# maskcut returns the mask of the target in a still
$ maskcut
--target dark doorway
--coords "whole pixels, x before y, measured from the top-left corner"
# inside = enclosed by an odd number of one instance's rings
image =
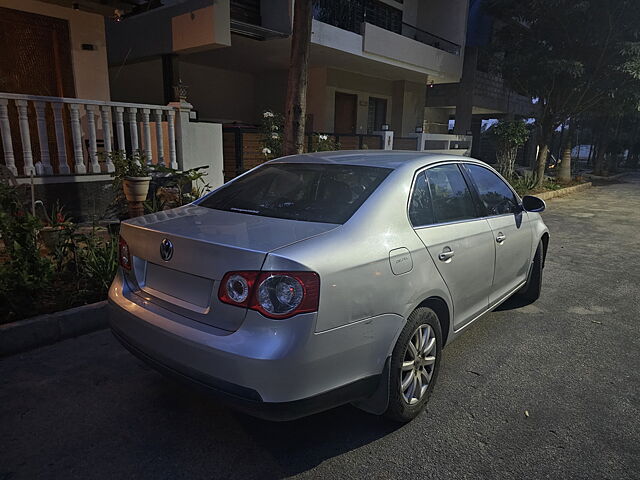
[[[381,130],[381,126],[386,123],[387,104],[387,100],[385,99],[373,97],[369,97],[368,108],[368,122],[367,129],[368,133]]]
[[[334,126],[334,133],[341,134],[356,134],[357,114],[357,95],[339,92],[335,92],[335,99]]]

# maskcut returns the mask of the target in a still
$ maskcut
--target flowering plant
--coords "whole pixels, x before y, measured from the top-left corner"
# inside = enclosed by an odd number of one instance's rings
[[[282,156],[282,132],[284,120],[283,115],[267,110],[262,113],[261,133],[262,133],[261,139],[262,153],[267,161],[268,160]]]
[[[313,150],[314,152],[325,151],[334,151],[340,149],[340,144],[335,139],[335,137],[330,136],[326,134],[314,134],[315,139],[312,139]]]

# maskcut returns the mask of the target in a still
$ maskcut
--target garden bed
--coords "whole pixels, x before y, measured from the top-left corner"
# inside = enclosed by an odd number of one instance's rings
[[[29,206],[14,188],[0,184],[0,324],[7,324],[22,319],[55,312],[97,302],[106,299],[108,289],[117,269],[117,233],[112,229],[95,225],[79,225],[67,218],[62,208],[56,206],[45,222],[31,214]]]
[[[551,192],[558,191],[585,184],[589,182],[581,178],[575,179],[570,182],[559,182],[552,178],[547,178],[540,187],[531,187],[526,181],[518,179],[511,182],[514,188],[520,196],[531,195],[539,196],[546,193]]]

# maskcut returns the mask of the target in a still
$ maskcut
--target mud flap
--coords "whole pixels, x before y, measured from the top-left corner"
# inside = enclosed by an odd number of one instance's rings
[[[386,359],[384,368],[380,378],[379,384],[375,392],[371,396],[353,403],[354,406],[369,413],[380,415],[384,414],[388,408],[389,398],[390,368],[391,355]]]

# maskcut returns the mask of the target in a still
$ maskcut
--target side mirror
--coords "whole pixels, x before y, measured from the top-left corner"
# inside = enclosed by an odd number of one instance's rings
[[[522,200],[522,205],[525,211],[532,212],[541,212],[545,210],[546,206],[545,202],[541,199],[537,197],[529,195],[525,195]]]

